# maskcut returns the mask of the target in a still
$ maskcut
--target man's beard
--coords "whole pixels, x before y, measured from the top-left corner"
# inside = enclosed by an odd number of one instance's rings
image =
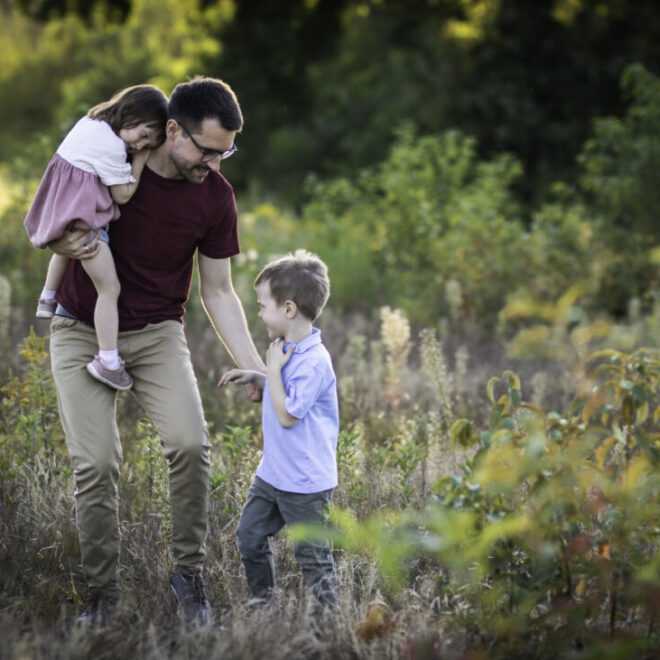
[[[173,164],[176,169],[183,178],[192,183],[199,184],[203,182],[207,174],[211,172],[211,168],[203,164],[197,165],[191,167],[186,165],[175,153],[171,153],[170,156]]]

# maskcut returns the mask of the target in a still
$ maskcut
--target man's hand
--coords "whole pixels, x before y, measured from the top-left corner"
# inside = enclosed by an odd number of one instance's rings
[[[97,255],[100,247],[98,236],[100,230],[90,230],[76,229],[71,222],[60,238],[50,242],[48,246],[54,253],[70,258],[82,260],[91,258]]]
[[[259,384],[259,382],[263,383],[264,377],[265,375],[255,370],[233,369],[223,374],[218,383],[218,387],[222,387],[231,382],[232,382],[238,385]]]
[[[263,373],[253,370],[232,369],[224,374],[218,383],[218,387],[222,387],[231,382],[240,385],[245,385],[250,400],[254,402],[261,402],[263,390],[265,383],[265,377]]]

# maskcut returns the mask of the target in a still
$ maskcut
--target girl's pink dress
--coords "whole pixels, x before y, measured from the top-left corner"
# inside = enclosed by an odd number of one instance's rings
[[[49,242],[60,237],[69,224],[73,221],[76,228],[95,229],[103,227],[120,216],[119,209],[112,199],[108,186],[135,181],[131,173],[131,165],[126,160],[125,145],[106,122],[83,117],[66,137],[48,164],[24,223],[29,239],[35,247],[45,248]]]

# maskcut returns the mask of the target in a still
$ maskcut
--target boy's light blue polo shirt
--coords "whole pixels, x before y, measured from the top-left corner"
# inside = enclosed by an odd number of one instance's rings
[[[297,344],[289,360],[281,371],[286,394],[285,407],[289,414],[300,420],[292,428],[285,428],[280,424],[273,406],[267,377],[263,397],[262,417],[264,444],[263,456],[256,475],[279,490],[297,493],[313,493],[334,488],[337,484],[336,450],[339,421],[336,379],[329,353],[322,343],[320,330],[314,327],[311,334]],[[290,344],[286,343],[283,350],[288,350]]]

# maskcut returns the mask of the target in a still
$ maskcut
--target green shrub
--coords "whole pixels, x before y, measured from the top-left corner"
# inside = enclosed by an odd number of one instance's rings
[[[441,591],[460,593],[461,605],[454,613],[454,625],[479,632],[481,644],[497,657],[504,653],[524,653],[533,639],[544,647],[541,657],[552,657],[583,646],[592,654],[608,646],[607,635],[630,640],[621,648],[654,647],[655,637],[644,639],[658,612],[660,535],[655,521],[660,499],[660,433],[656,430],[660,411],[660,354],[642,349],[631,354],[606,349],[592,354],[587,360],[592,386],[585,388],[566,413],[546,412],[523,400],[520,380],[511,370],[490,381],[487,391],[492,407],[489,424],[481,431],[468,419],[456,420],[451,431],[455,444],[466,450],[460,473],[441,478],[434,486],[438,499],[421,512],[386,513],[359,524],[347,511],[335,513],[339,542],[351,551],[371,552],[398,589],[404,587],[415,558],[428,557],[447,568],[450,578]]]
[[[501,307],[507,293],[523,283],[529,275],[525,253],[524,232],[511,188],[521,173],[520,164],[505,154],[490,161],[478,161],[475,140],[451,130],[441,135],[420,137],[408,126],[399,131],[397,140],[383,164],[366,170],[354,181],[339,179],[328,182],[311,182],[312,199],[303,212],[311,247],[325,258],[332,272],[342,273],[334,289],[339,304],[347,310],[364,299],[405,309],[414,321],[428,323],[450,314],[451,305],[443,294],[447,286],[459,283],[460,317],[488,322]]]

